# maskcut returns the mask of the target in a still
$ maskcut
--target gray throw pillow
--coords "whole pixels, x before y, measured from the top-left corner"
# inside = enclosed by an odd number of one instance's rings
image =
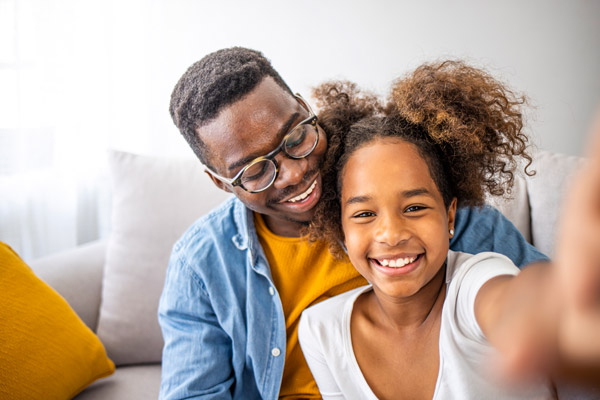
[[[172,246],[189,225],[231,195],[218,189],[205,174],[199,161],[195,159],[171,159],[136,155],[113,150],[109,155],[109,164],[113,187],[112,230],[108,242],[97,333],[107,350],[108,356],[118,365],[161,361],[163,341],[157,318],[157,308],[164,282],[164,278]]]

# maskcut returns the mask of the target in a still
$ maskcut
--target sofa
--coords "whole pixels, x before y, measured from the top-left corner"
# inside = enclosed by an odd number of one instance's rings
[[[208,178],[197,160],[159,158],[112,151],[109,156],[109,167],[112,185],[112,209],[111,232],[108,239],[83,245],[77,248],[36,260],[30,264],[36,274],[63,296],[87,326],[95,332],[105,346],[107,353],[117,367],[114,374],[93,383],[78,395],[76,399],[157,399],[160,383],[162,338],[157,319],[157,307],[172,245],[193,221],[231,195],[217,189]],[[535,153],[532,167],[537,173],[534,177],[516,176],[515,185],[510,199],[490,199],[489,202],[499,208],[515,225],[527,240],[549,256],[553,254],[553,244],[559,207],[571,177],[583,160],[577,157],[540,151]]]

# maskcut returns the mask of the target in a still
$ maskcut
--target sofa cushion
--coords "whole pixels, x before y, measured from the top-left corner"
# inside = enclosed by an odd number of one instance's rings
[[[40,258],[31,262],[30,266],[34,273],[66,299],[69,304],[88,327],[96,332],[101,295],[102,280],[106,250],[106,241],[96,241],[67,250]]]
[[[564,197],[568,190],[568,186],[574,174],[584,161],[583,157],[572,156],[544,151],[539,151],[534,157],[532,168],[536,171],[536,175],[527,179],[527,183],[531,212],[532,242],[535,247],[550,257],[553,256],[558,217]]]
[[[124,366],[117,368],[113,375],[105,379],[95,382],[78,395],[75,400],[100,400],[115,399],[138,400],[158,399],[161,380],[161,364],[145,364],[147,365]]]
[[[529,243],[532,243],[530,220],[530,208],[526,180],[521,173],[516,173],[514,177],[514,184],[512,188],[511,193],[504,196],[489,196],[485,202],[497,208],[506,217],[511,221]]]
[[[102,296],[97,333],[107,349],[109,355],[117,365],[138,363],[157,362],[161,360],[163,341],[157,318],[157,309],[172,246],[190,224],[230,195],[226,192],[219,190],[205,174],[199,161],[195,159],[172,159],[144,156],[114,151],[108,156],[113,189],[112,230],[108,243],[103,281]]]
[[[114,364],[108,359],[102,343],[77,315],[60,295],[36,276],[11,248],[0,241],[0,399],[70,399],[95,380],[114,373]]]

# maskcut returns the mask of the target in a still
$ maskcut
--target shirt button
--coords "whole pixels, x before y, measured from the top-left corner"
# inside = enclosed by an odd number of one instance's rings
[[[275,293],[275,291],[274,291],[273,287],[269,287],[269,292],[272,297]]]
[[[280,349],[275,347],[275,348],[272,349],[271,353],[274,357],[278,357],[281,354]]]

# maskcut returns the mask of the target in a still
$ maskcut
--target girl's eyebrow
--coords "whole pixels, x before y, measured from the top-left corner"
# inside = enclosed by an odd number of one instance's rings
[[[431,196],[431,194],[429,190],[425,188],[418,188],[414,189],[408,190],[401,192],[401,196],[405,198],[409,198],[418,196],[422,195]],[[364,203],[369,201],[373,198],[368,195],[360,195],[351,197],[346,200],[345,205],[349,205],[359,203]]]
[[[367,201],[371,200],[371,197],[370,196],[353,196],[346,200],[345,204],[348,205],[359,203],[369,202]]]
[[[407,198],[414,197],[421,195],[427,195],[431,196],[431,195],[430,191],[425,188],[415,188],[417,189],[413,189],[402,192],[402,196]]]

